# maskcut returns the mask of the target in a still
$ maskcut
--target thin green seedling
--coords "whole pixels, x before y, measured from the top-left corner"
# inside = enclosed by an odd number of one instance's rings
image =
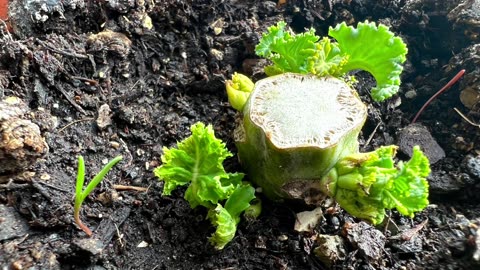
[[[77,174],[75,194],[74,213],[74,218],[75,222],[89,237],[92,235],[92,231],[85,225],[84,225],[80,219],[80,209],[85,199],[95,188],[104,178],[111,169],[114,166],[124,157],[118,156],[116,157],[103,167],[101,171],[90,181],[84,190],[83,189],[85,174],[85,165],[84,160],[82,156],[78,156],[78,170]]]

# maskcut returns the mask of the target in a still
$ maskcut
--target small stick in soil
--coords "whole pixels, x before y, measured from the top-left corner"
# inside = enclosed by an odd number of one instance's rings
[[[418,233],[428,222],[428,218],[422,222],[414,227],[414,228],[408,230],[402,233],[401,234],[401,240],[406,241],[408,241]]]
[[[398,230],[400,230],[397,224],[393,221],[391,217],[391,213],[387,214],[387,222],[385,223],[384,230],[383,234],[386,235],[388,228],[390,224],[390,223]]]
[[[55,190],[61,191],[66,193],[71,194],[71,192],[62,188],[54,186],[55,185],[51,185],[42,181],[34,181],[35,183],[40,184]]]
[[[52,194],[46,191],[46,189],[37,182],[36,181],[32,181],[31,184],[38,192],[39,193],[46,198],[49,202],[49,203],[53,203],[52,198]]]
[[[453,109],[468,123],[473,126],[480,128],[480,124],[477,124],[472,121],[469,119],[462,113],[456,108]]]
[[[122,138],[119,139],[119,140],[125,150],[125,155],[127,156],[125,164],[122,168],[126,170],[131,165],[133,161],[133,157],[128,147],[128,146]]]
[[[85,59],[89,59],[88,55],[75,53],[76,52],[69,52],[61,50],[54,48],[49,44],[48,44],[45,42],[38,39],[36,41],[45,48],[50,51],[66,56],[77,58]]]
[[[465,71],[465,69],[463,69],[457,73],[449,82],[438,91],[429,99],[425,103],[417,113],[413,119],[411,123],[414,124],[420,115],[431,102],[441,94],[447,90],[452,86],[464,75]]]
[[[381,123],[380,121],[376,126],[373,131],[370,135],[365,143],[364,147],[365,146],[368,146],[373,138],[377,130]]]
[[[423,229],[428,222],[428,218],[422,222],[414,227],[403,232],[394,236],[393,236],[388,239],[397,240],[408,241],[412,239],[421,229]]]
[[[83,81],[88,84],[94,86],[96,86],[100,83],[96,80],[87,78],[77,76],[73,76],[70,78],[78,80]]]
[[[115,227],[118,239],[119,244],[120,242],[121,248],[124,248],[125,245],[124,244],[122,238],[123,240],[124,234],[121,234],[119,229],[117,225],[114,220],[110,217],[110,219]]]
[[[113,188],[120,191],[132,190],[142,192],[147,192],[149,188],[133,186],[121,185],[114,184],[116,185],[113,185]]]
[[[7,37],[9,41],[13,41],[13,39],[10,33],[9,29],[11,29],[4,20],[0,19],[1,24],[2,22],[3,27],[0,27],[0,31],[2,35],[2,37]]]
[[[54,85],[54,86],[58,91],[62,93],[62,94],[67,100],[76,110],[85,115],[87,114],[84,109],[80,107],[76,102],[72,100],[60,85]]]
[[[64,130],[70,126],[77,123],[87,121],[92,121],[95,119],[93,118],[83,118],[85,119],[80,119],[69,123],[63,127],[58,130],[58,133],[62,132]]]
[[[5,184],[0,184],[0,190],[10,190],[19,189],[23,189],[27,188],[30,184],[20,184],[14,183],[13,179],[11,179]]]

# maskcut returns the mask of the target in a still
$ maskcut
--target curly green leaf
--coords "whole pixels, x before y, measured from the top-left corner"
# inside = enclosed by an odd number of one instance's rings
[[[208,207],[215,205],[221,200],[227,199],[229,195],[233,192],[236,186],[240,184],[243,177],[242,173],[227,173],[222,164],[224,160],[232,155],[226,148],[225,144],[220,140],[215,137],[212,125],[206,126],[202,123],[196,123],[191,127],[192,135],[181,142],[177,142],[177,148],[163,148],[164,153],[161,158],[163,164],[154,170],[154,174],[161,180],[165,182],[163,194],[170,195],[172,190],[179,186],[190,184],[185,194],[185,198],[189,201],[192,208],[201,205]]]
[[[418,146],[414,147],[414,153],[410,161],[404,163],[400,162],[396,168],[394,164],[394,158],[397,147],[392,145],[379,148],[373,152],[353,154],[342,158],[335,166],[322,180],[322,185],[328,185],[327,193],[336,199],[340,206],[354,216],[368,220],[374,224],[382,223],[386,209],[396,208],[401,214],[411,217],[417,212],[423,210],[428,204],[428,184],[426,178],[430,172],[429,162]]]
[[[389,98],[397,92],[400,84],[400,75],[403,70],[402,64],[406,59],[406,55],[408,51],[406,45],[401,38],[394,35],[387,26],[381,24],[377,26],[374,22],[368,22],[362,23],[358,23],[357,28],[342,23],[333,28],[329,28],[329,35],[337,40],[339,48],[342,54],[348,55],[348,60],[346,64],[342,66],[342,71],[345,73],[352,70],[360,69],[371,73],[377,82],[377,86],[372,89],[371,94],[373,99],[377,101],[382,101]]]
[[[319,39],[319,37],[315,35],[313,28],[304,33],[296,35],[287,31],[286,32],[286,22],[280,22],[275,26],[268,27],[268,32],[264,34],[255,49],[256,54],[272,61],[273,65],[265,68],[266,74],[270,76],[288,72],[292,72],[304,74],[311,73],[313,68],[315,52],[315,44]]]

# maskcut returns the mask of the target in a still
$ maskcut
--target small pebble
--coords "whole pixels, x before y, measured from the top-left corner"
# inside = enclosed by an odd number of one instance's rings
[[[110,145],[115,149],[118,149],[120,147],[120,143],[119,143],[115,141],[110,141]]]
[[[415,145],[419,145],[421,149],[428,158],[431,164],[433,164],[446,157],[446,155],[444,151],[430,133],[426,127],[418,123],[414,123],[407,126],[401,130],[398,136],[398,142],[399,150],[404,153],[410,157],[412,156],[413,148]]]
[[[405,97],[408,99],[412,99],[416,97],[417,95],[416,91],[414,90],[410,90],[405,93]]]
[[[137,156],[141,156],[146,152],[142,149],[137,149],[136,152]]]
[[[334,216],[331,218],[331,222],[334,228],[337,229],[340,227],[340,222],[338,218],[339,217]]]
[[[108,126],[112,124],[111,114],[111,110],[107,103],[100,106],[100,107],[98,110],[98,119],[97,117],[96,122],[97,126],[101,129],[105,129]]]
[[[144,248],[149,246],[149,245],[146,241],[142,241],[136,246],[139,248]]]
[[[469,155],[465,158],[463,163],[464,163],[470,175],[476,179],[476,180],[480,180],[480,156],[478,156],[474,157]]]
[[[336,261],[340,260],[344,260],[346,257],[345,241],[341,237],[337,235],[333,236],[327,235],[318,235],[317,240],[318,245],[314,250],[314,254],[326,265],[330,268]]]
[[[224,57],[224,53],[223,52],[216,49],[212,49],[211,48],[210,53],[217,61],[219,61],[223,60]]]

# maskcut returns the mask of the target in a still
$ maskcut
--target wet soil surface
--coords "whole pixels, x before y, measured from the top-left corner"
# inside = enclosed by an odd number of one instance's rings
[[[12,0],[10,4],[9,33],[3,30],[0,37],[0,125],[4,135],[0,144],[0,265],[5,269],[473,269],[479,268],[480,184],[479,112],[480,70],[479,1],[436,1],[432,0],[398,1],[320,1],[176,0],[44,1]],[[374,227],[352,217],[333,204],[323,207],[324,217],[311,233],[299,233],[293,230],[297,212],[308,210],[300,205],[278,204],[264,200],[263,211],[258,220],[241,222],[235,239],[223,251],[215,251],[206,241],[213,230],[202,209],[191,209],[183,197],[182,188],[167,197],[161,197],[162,185],[151,172],[159,164],[163,146],[170,147],[188,135],[190,125],[198,121],[213,124],[217,135],[235,152],[232,136],[236,114],[227,101],[223,83],[235,70],[258,78],[263,76],[253,49],[263,30],[283,19],[297,32],[313,26],[319,35],[326,35],[328,27],[343,21],[353,25],[366,19],[387,24],[408,43],[409,52],[400,93],[389,101],[381,104],[371,101],[367,92],[375,83],[367,74],[359,72],[357,89],[369,108],[369,117],[361,135],[361,151],[369,151],[379,146],[395,143],[402,145],[399,159],[407,158],[412,141],[423,145],[433,162],[430,183],[431,205],[412,220],[391,211],[386,223]],[[90,239],[73,222],[73,200],[78,154],[86,159],[86,180],[91,179],[113,156],[124,155],[123,159],[85,202],[81,214],[84,221],[95,233]],[[409,126],[412,118],[425,101],[461,69],[466,69],[466,74],[457,85],[434,101],[420,117],[415,126]],[[238,162],[233,158],[227,161],[227,171],[241,171]]]

